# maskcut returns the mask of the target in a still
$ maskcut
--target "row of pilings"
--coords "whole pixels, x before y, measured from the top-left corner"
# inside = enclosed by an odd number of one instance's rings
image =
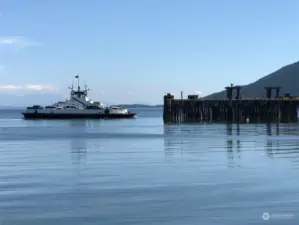
[[[174,95],[168,94],[164,96],[164,106],[163,119],[165,123],[179,123],[212,122],[236,122],[240,123],[251,122],[294,122],[298,120],[297,108],[299,107],[299,100],[277,99],[255,99],[213,100],[191,99],[174,99]]]

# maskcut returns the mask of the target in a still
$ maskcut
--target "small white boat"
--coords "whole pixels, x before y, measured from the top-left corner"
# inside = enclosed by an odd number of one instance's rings
[[[70,98],[65,101],[60,101],[53,104],[54,105],[46,106],[36,105],[29,107],[22,113],[26,119],[61,119],[84,118],[98,119],[105,118],[132,118],[136,117],[136,113],[130,112],[128,109],[116,106],[112,106],[106,107],[100,102],[95,102],[88,98],[88,90],[85,84],[85,90],[80,90],[79,76],[75,76],[78,80],[78,85],[77,89],[74,89],[72,84],[70,95]]]

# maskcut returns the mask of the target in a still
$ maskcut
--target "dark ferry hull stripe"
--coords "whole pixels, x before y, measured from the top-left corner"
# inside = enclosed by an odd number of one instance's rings
[[[74,114],[68,113],[64,114],[46,113],[21,113],[23,114],[25,119],[81,119],[79,118],[86,119],[115,119],[130,118],[134,118],[136,115],[136,113],[120,114]]]

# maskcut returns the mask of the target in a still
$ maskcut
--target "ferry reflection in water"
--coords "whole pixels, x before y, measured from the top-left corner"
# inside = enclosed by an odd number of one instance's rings
[[[73,132],[70,137],[70,145],[72,162],[75,164],[79,164],[86,160],[87,150],[87,140],[86,136],[88,135],[88,123],[90,123],[90,121],[86,120],[69,120],[71,129],[69,129]]]

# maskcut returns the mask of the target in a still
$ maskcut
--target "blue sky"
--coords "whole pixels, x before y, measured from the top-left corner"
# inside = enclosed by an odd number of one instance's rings
[[[253,0],[249,1],[233,0],[113,0],[106,1],[98,0],[73,1],[69,0],[0,0],[0,92],[21,95],[28,92],[38,94],[46,92],[68,98],[68,86],[76,74],[80,73],[81,81],[85,80],[91,89],[90,96],[105,102],[130,103],[145,103],[154,104],[162,103],[164,92],[171,92],[179,97],[182,89],[185,95],[197,92],[205,95],[222,90],[227,84],[246,84],[252,82],[285,65],[298,60],[299,41],[299,1],[291,0]]]

